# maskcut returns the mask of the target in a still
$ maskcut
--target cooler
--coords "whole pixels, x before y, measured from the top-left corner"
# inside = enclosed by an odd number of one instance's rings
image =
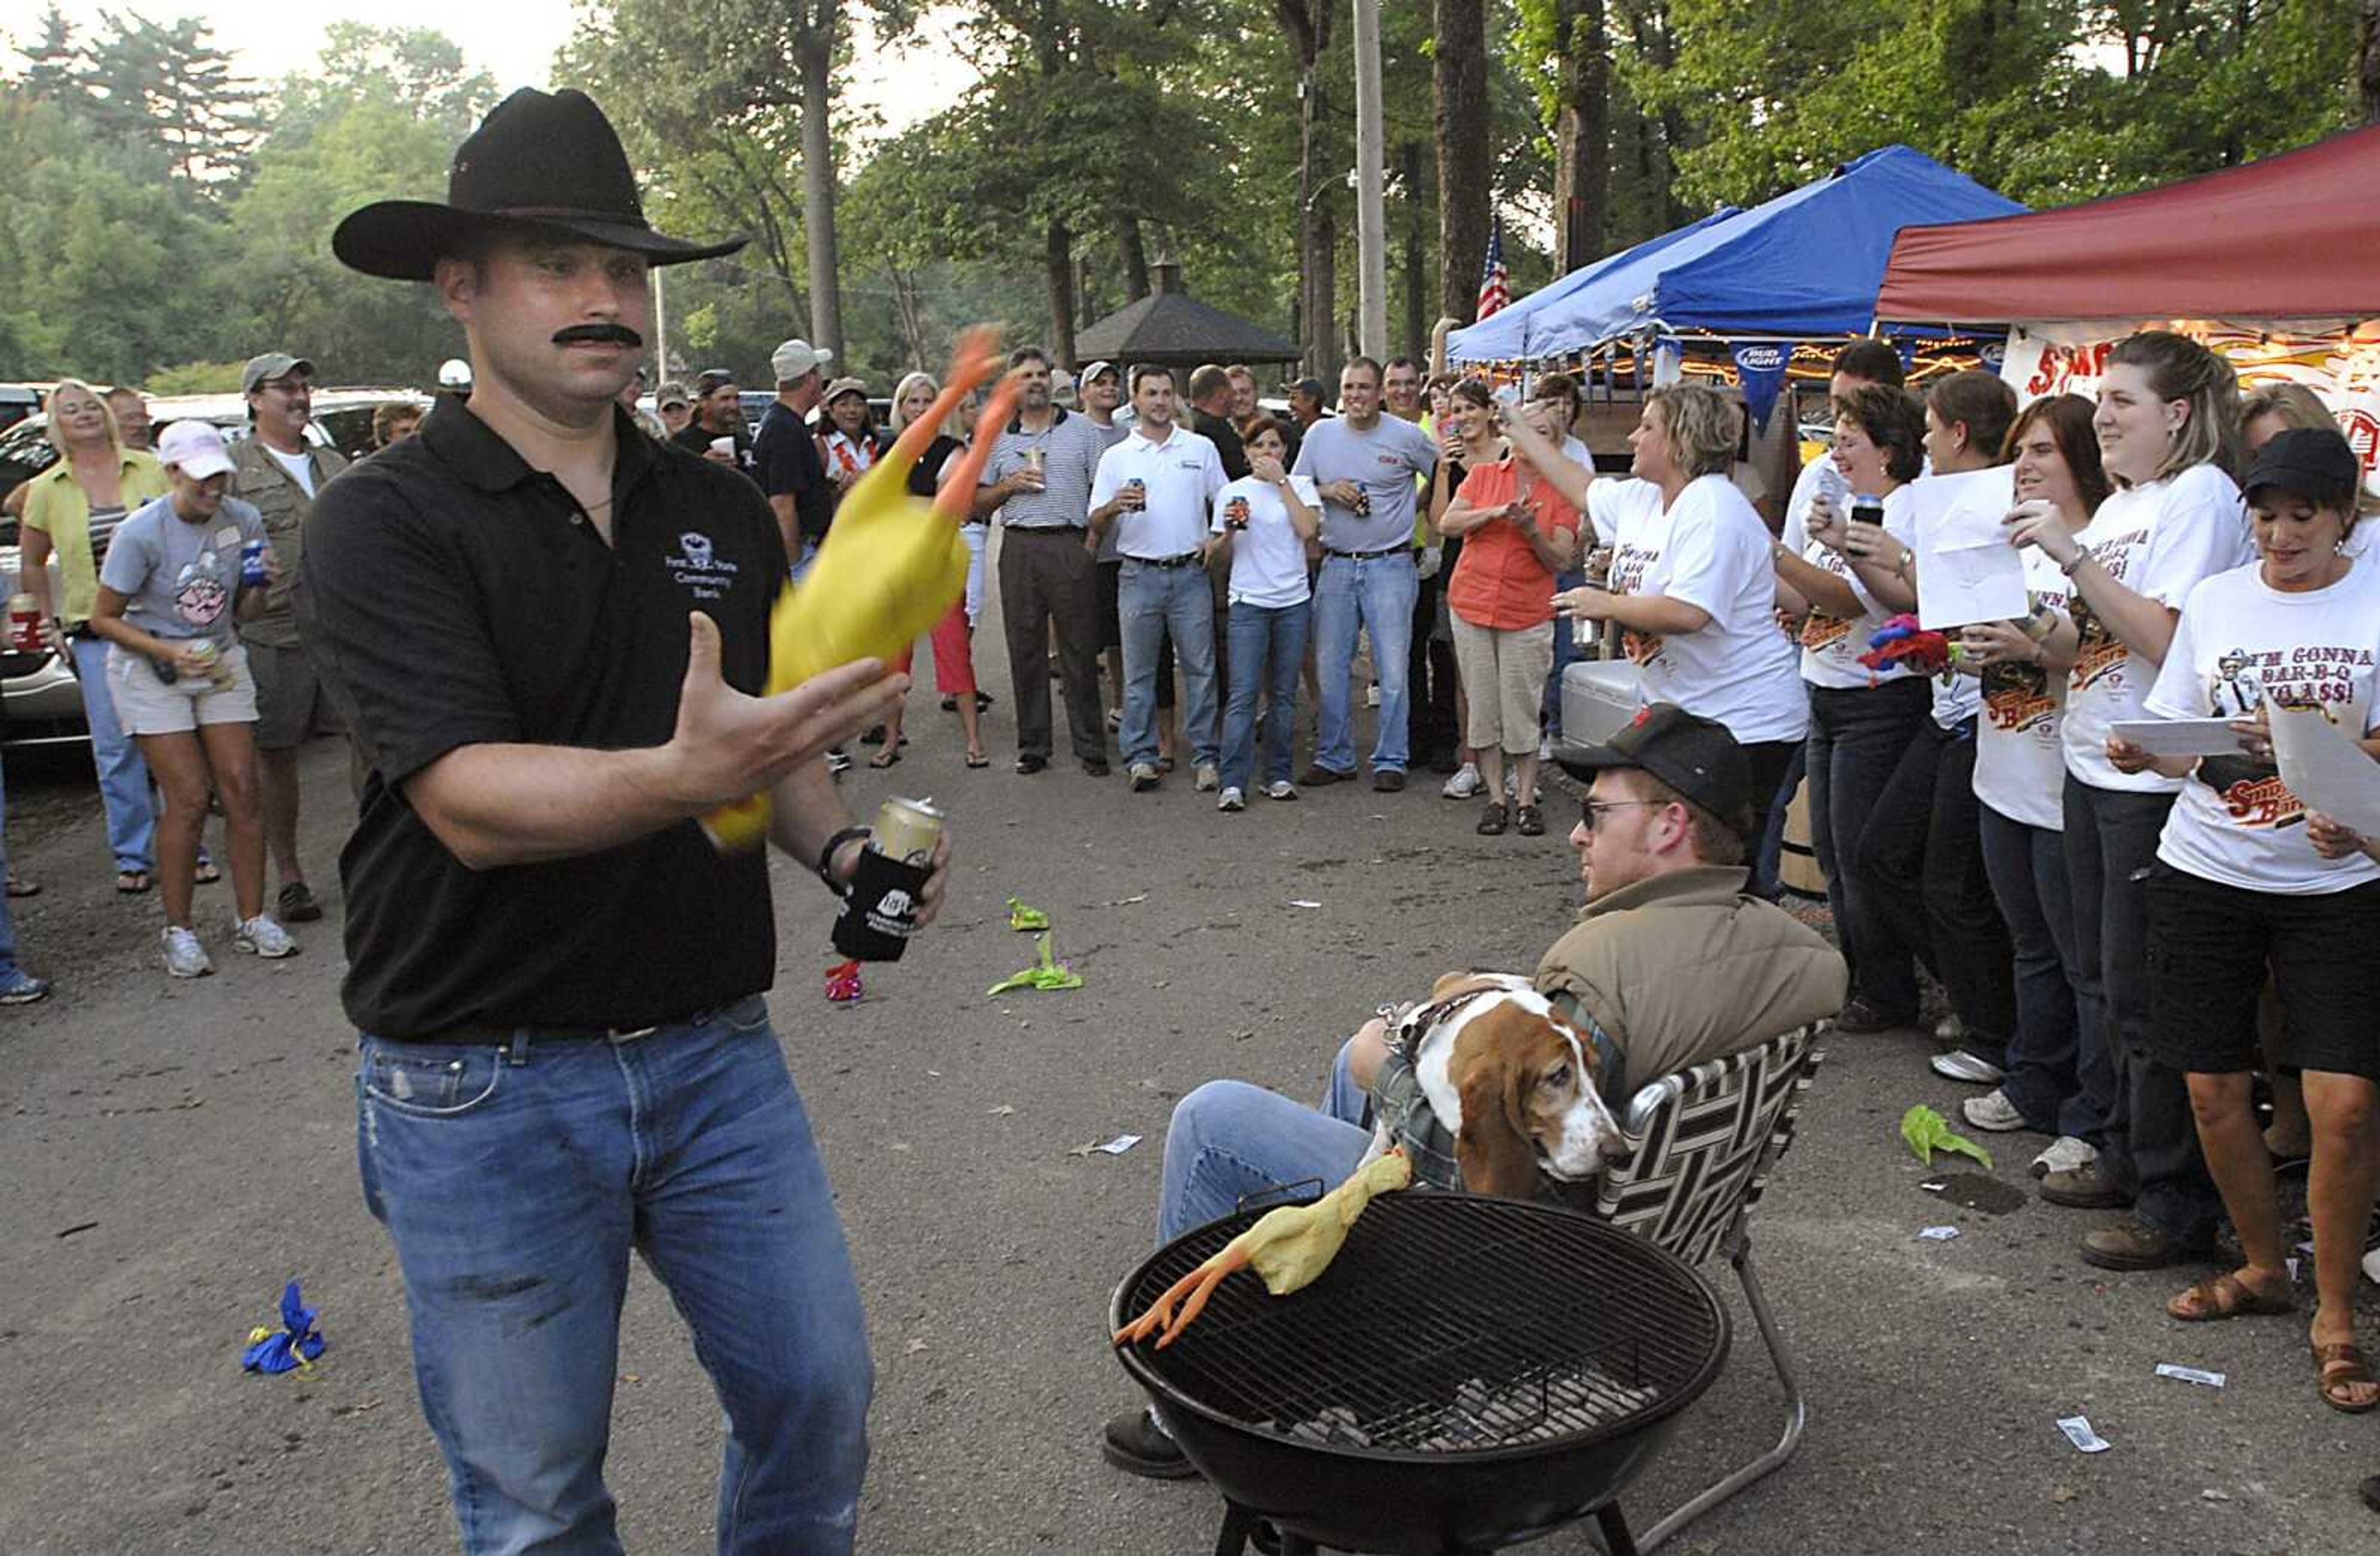
[[[1564,669],[1561,678],[1561,728],[1566,742],[1581,745],[1602,745],[1632,721],[1644,703],[1641,668],[1622,657],[1574,662]]]

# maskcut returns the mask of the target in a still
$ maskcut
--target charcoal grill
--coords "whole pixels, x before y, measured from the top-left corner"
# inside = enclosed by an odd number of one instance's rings
[[[1566,1207],[1461,1194],[1412,1190],[1374,1200],[1327,1271],[1305,1290],[1277,1299],[1251,1274],[1233,1275],[1170,1348],[1126,1344],[1117,1354],[1189,1459],[1228,1503],[1217,1556],[1239,1556],[1261,1522],[1272,1525],[1291,1555],[1319,1549],[1392,1556],[1463,1556],[1500,1550],[1593,1515],[1615,1556],[1633,1556],[1634,1546],[1617,1500],[1718,1375],[1730,1345],[1730,1321],[1715,1293],[1691,1267],[1663,1249]],[[1261,1214],[1250,1209],[1186,1234],[1159,1250],[1117,1287],[1110,1324],[1118,1328]]]

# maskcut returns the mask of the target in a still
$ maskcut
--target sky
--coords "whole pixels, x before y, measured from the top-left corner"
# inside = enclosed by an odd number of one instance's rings
[[[60,8],[78,28],[95,24],[103,11],[131,8],[160,21],[192,14],[206,18],[217,44],[235,52],[246,75],[270,79],[312,64],[328,23],[348,19],[376,26],[401,25],[433,28],[459,43],[471,66],[490,71],[503,91],[524,85],[547,87],[552,55],[572,31],[573,0],[409,0],[395,9],[378,0],[61,0]],[[878,113],[891,134],[951,103],[970,79],[967,70],[931,46],[895,54],[864,47],[845,103]],[[42,7],[33,0],[20,0],[0,30],[29,35]]]

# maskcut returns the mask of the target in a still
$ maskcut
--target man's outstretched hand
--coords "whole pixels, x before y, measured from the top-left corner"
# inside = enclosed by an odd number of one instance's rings
[[[674,730],[665,751],[673,797],[698,810],[759,793],[886,717],[908,689],[908,676],[888,671],[880,659],[863,659],[820,673],[780,695],[755,697],[738,691],[721,678],[719,628],[708,614],[691,613],[688,659]]]

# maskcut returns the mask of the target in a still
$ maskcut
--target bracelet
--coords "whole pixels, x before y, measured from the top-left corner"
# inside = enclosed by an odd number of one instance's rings
[[[2093,560],[2091,553],[2086,550],[2078,549],[2074,557],[2068,562],[2060,565],[2060,572],[2070,578],[2073,577],[2082,565]]]
[[[856,839],[873,839],[873,828],[863,825],[853,825],[838,830],[830,836],[822,848],[815,869],[819,877],[831,890],[841,891],[842,887],[832,877],[834,856],[844,845]]]

